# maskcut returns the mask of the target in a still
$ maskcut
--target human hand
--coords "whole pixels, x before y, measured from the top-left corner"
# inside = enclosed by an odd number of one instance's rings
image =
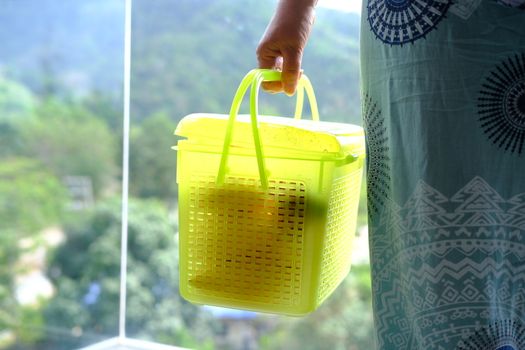
[[[267,82],[262,85],[264,90],[275,93],[284,91],[288,95],[293,95],[296,89],[298,80],[301,74],[301,64],[303,52],[309,37],[315,17],[315,11],[314,11],[316,0],[281,0],[278,5],[277,9],[266,30],[256,50],[259,68],[263,68],[278,69],[282,71],[282,77],[280,82]]]

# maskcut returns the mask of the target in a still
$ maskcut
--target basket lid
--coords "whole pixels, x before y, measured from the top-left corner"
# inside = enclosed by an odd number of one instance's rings
[[[269,116],[258,116],[258,126],[262,144],[265,150],[277,148],[282,152],[287,150],[296,154],[301,153],[306,155],[321,154],[334,156],[338,158],[351,154],[355,156],[361,156],[364,152],[364,132],[362,127],[350,124]],[[218,152],[222,151],[229,115],[217,114],[198,113],[186,116],[179,123],[175,131],[175,135],[188,138],[188,142],[217,147]],[[254,144],[249,115],[239,115],[236,120],[232,141],[232,148],[254,149]]]

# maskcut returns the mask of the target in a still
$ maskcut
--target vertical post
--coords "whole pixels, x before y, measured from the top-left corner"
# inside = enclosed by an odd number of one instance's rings
[[[123,148],[122,171],[122,187],[121,240],[120,289],[119,328],[119,339],[122,340],[126,338],[126,314],[127,284],[127,263],[128,231],[128,212],[129,178],[129,140],[130,118],[130,84],[131,62],[131,28],[132,0],[125,0],[124,46],[124,68],[123,91]]]

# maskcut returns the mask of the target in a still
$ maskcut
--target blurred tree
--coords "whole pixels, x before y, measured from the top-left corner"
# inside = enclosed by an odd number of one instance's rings
[[[35,99],[31,92],[24,86],[16,82],[7,79],[0,75],[0,122],[8,120],[13,120],[19,118],[26,118],[32,116],[35,105]]]
[[[21,123],[13,121],[0,120],[0,159],[16,156],[21,154],[23,150],[23,143],[21,133],[19,127]]]
[[[39,0],[39,11],[34,11],[33,1],[3,6],[0,12],[2,23],[0,54],[2,67],[8,66],[39,95],[37,101],[21,85],[0,83],[0,156],[6,158],[23,153],[35,157],[48,165],[56,176],[85,175],[92,178],[97,193],[115,192],[117,185],[121,128],[120,94],[122,75],[123,3],[100,0],[79,3],[56,0]],[[172,119],[198,111],[227,113],[234,91],[243,75],[256,65],[254,50],[271,14],[276,1],[186,0],[137,0],[134,7],[132,106],[133,123],[138,122],[131,137],[131,192],[137,196],[168,200],[175,197],[175,153],[169,148],[174,144]],[[46,310],[46,340],[34,345],[37,350],[68,348],[101,340],[117,333],[120,212],[119,202],[102,203],[91,215],[78,213],[78,221],[69,223],[67,229],[68,241],[58,250],[49,271],[59,292]],[[178,297],[176,242],[172,241],[173,228],[166,220],[167,213],[158,202],[136,200],[130,208],[129,301],[128,335],[197,348],[211,347],[210,333],[220,334],[220,321],[211,322],[207,314]],[[322,119],[359,122],[357,45],[359,18],[354,15],[319,9],[317,22],[305,55],[304,66],[316,89]],[[341,288],[326,304],[329,308],[304,319],[279,319],[279,328],[267,338],[269,348],[298,348],[297,341],[303,339],[305,346],[325,348],[361,344],[367,349],[371,347],[366,341],[371,318],[369,304],[365,297],[370,288],[355,289],[366,284],[355,283],[356,271],[354,267],[350,289]],[[0,283],[0,323],[18,313],[17,320],[36,319],[28,324],[38,324],[38,315],[15,309],[9,282],[14,276],[11,270]],[[289,114],[294,104],[286,97],[261,94],[261,112]],[[0,228],[0,254],[12,254],[7,249],[16,243],[6,241],[7,236]],[[29,345],[21,344],[17,349],[29,349]],[[332,326],[336,339],[330,339]],[[27,190],[38,188],[27,183]],[[366,208],[359,214],[365,218]],[[96,88],[100,93],[89,93]]]
[[[38,349],[70,349],[116,335],[118,330],[119,280],[120,260],[120,201],[113,200],[100,203],[90,216],[66,226],[67,240],[56,252],[50,262],[49,273],[58,292],[49,304],[44,313],[48,327],[75,330],[77,337],[64,337],[58,341],[48,339],[37,346]],[[175,237],[176,227],[168,219],[168,213],[164,206],[155,201],[132,200],[129,209],[128,297],[127,302],[127,335],[134,337],[144,337],[188,347],[209,348],[214,326],[210,316],[205,311],[182,300],[178,293],[178,246]]]
[[[360,193],[359,206],[358,208],[357,227],[358,232],[360,228],[365,227],[368,225],[368,221],[367,198],[367,188],[366,175],[364,172],[363,176]]]
[[[41,229],[60,221],[66,197],[66,193],[59,180],[35,160],[20,158],[7,158],[0,161],[0,329],[12,335],[13,339],[22,342],[32,342],[38,339],[42,332],[38,330],[43,321],[40,317],[38,311],[31,307],[22,307],[15,296],[15,278],[17,274],[22,272],[17,262],[22,252],[27,252],[29,248],[22,247],[19,243],[24,238],[34,238]],[[22,327],[29,324],[35,328],[28,332]]]
[[[92,115],[105,122],[112,131],[116,131],[122,134],[122,113],[121,98],[113,96],[108,92],[94,91],[82,99],[83,105]]]
[[[343,282],[329,299],[317,310],[306,317],[297,319],[281,319],[276,327],[275,332],[263,337],[261,341],[261,349],[314,350],[322,349],[341,350],[357,350],[374,348],[371,290],[370,271],[368,265],[353,266],[348,278]]]
[[[57,179],[36,160],[22,158],[3,159],[0,163],[0,227],[1,237],[6,237],[5,232],[17,232],[16,239],[20,239],[25,235],[29,235],[49,225],[59,222],[65,199],[65,190]]]
[[[139,197],[152,197],[174,201],[176,198],[176,181],[175,177],[176,159],[176,153],[171,147],[175,145],[176,141],[173,133],[177,124],[168,118],[166,114],[162,113],[158,113],[145,120],[140,127],[136,128],[131,135],[130,146],[130,189],[133,194]]]
[[[36,100],[28,89],[14,81],[6,79],[0,75],[0,159],[15,156],[20,154],[23,147],[23,143],[21,139],[20,128],[23,123],[34,116],[34,112]]]
[[[236,88],[245,73],[256,66],[255,49],[272,14],[275,1],[244,0],[240,2],[228,0],[181,0],[177,1],[161,0],[152,2],[141,0],[134,4],[134,17],[132,87],[132,110],[135,120],[141,120],[158,111],[166,111],[177,119],[194,112],[227,113]],[[303,67],[311,79],[317,95],[321,119],[326,120],[360,123],[358,46],[359,24],[359,15],[318,8],[315,28],[304,54]],[[272,95],[271,98],[261,98],[261,110],[270,113],[278,112],[285,115],[293,115],[293,104],[286,96]]]
[[[95,194],[100,194],[103,190],[108,190],[115,180],[116,171],[115,158],[116,149],[115,140],[105,123],[98,119],[79,104],[72,102],[65,102],[54,99],[45,99],[37,108],[35,112],[37,117],[25,124],[23,130],[25,149],[26,154],[41,160],[60,178],[71,175],[76,176],[88,176],[92,181]]]

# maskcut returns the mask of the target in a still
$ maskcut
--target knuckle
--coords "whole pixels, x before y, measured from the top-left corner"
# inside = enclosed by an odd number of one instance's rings
[[[258,57],[262,56],[262,54],[264,50],[263,44],[259,44],[256,49],[256,53]]]

